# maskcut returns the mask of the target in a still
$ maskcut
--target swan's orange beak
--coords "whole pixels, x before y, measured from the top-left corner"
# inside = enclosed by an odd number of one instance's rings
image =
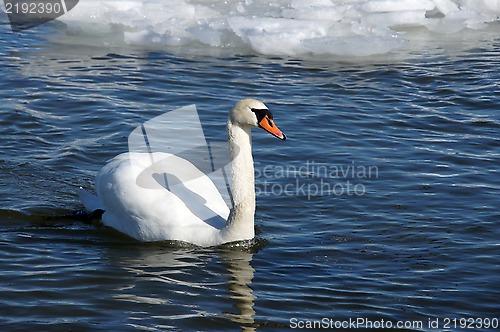
[[[259,126],[276,137],[282,140],[285,140],[286,138],[285,134],[275,125],[273,120],[267,115],[262,118],[263,119],[259,122]]]

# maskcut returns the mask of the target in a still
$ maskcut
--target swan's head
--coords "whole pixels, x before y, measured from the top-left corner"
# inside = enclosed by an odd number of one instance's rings
[[[260,127],[281,140],[285,140],[286,138],[285,134],[275,125],[272,114],[264,103],[255,99],[244,99],[236,103],[231,112],[230,117],[230,121],[240,126]]]

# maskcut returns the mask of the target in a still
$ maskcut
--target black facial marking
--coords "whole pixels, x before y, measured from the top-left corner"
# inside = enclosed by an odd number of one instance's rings
[[[271,112],[267,109],[260,109],[252,108],[251,111],[255,113],[257,118],[257,122],[260,123],[263,118],[267,116],[269,119],[273,119],[273,116]],[[269,120],[268,122],[271,127],[272,125],[272,124]]]

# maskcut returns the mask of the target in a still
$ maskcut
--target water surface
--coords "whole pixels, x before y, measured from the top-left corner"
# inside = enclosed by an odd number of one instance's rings
[[[68,45],[45,40],[51,27],[13,36],[4,26],[0,39],[1,98],[0,217],[0,321],[6,330],[118,330],[123,331],[250,330],[285,329],[293,319],[314,321],[326,318],[338,321],[361,318],[372,320],[422,322],[422,330],[429,330],[428,321],[438,319],[442,329],[445,318],[498,318],[500,290],[499,201],[500,124],[498,83],[500,79],[500,39],[491,39],[457,50],[429,50],[397,60],[325,61],[251,54],[215,55],[190,55],[128,47],[109,48]],[[235,101],[248,96],[265,100],[288,139],[284,143],[257,129],[253,135],[258,189],[256,223],[260,234],[253,243],[202,249],[170,243],[141,244],[105,228],[65,219],[49,223],[43,217],[63,214],[82,208],[76,193],[79,186],[92,189],[95,175],[108,159],[127,150],[127,136],[138,124],[178,107],[196,103],[208,139],[224,140],[226,115]]]

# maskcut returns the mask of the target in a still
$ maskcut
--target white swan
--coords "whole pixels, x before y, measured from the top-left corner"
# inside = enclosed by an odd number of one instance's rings
[[[231,182],[230,190],[233,206],[230,210],[212,181],[192,164],[188,161],[171,154],[160,152],[152,153],[123,153],[112,159],[98,174],[96,180],[97,198],[93,201],[85,191],[81,197],[88,210],[94,210],[98,207],[105,211],[102,217],[103,224],[109,226],[138,240],[147,242],[169,240],[177,240],[201,246],[212,246],[235,241],[248,240],[254,237],[255,191],[254,184],[254,170],[251,141],[251,127],[260,127],[282,140],[287,139],[274,123],[272,114],[263,102],[253,99],[244,99],[235,104],[228,118],[227,127],[230,154]],[[153,180],[148,185],[138,184],[138,179],[144,175],[144,171],[154,165],[156,174],[174,174],[181,186],[181,190],[169,190]],[[205,209],[210,209],[215,217],[209,219],[202,217]],[[186,178],[186,174],[194,173],[200,176]]]

